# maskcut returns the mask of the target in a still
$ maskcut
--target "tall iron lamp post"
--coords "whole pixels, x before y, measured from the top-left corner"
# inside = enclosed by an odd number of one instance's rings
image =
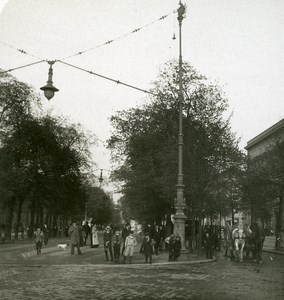
[[[182,53],[182,22],[185,17],[185,13],[186,9],[185,5],[180,2],[178,10],[179,32],[179,92],[178,96],[179,112],[179,123],[178,146],[178,179],[176,187],[177,187],[177,197],[175,201],[174,209],[175,207],[174,224],[174,234],[180,236],[182,240],[182,249],[185,250],[185,221],[186,217],[184,213],[185,205],[184,193],[183,174],[183,100],[184,100],[182,87],[183,83]]]

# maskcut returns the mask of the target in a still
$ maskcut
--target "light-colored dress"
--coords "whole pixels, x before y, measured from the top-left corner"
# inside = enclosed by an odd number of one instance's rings
[[[96,227],[96,225],[93,225],[91,229],[91,248],[95,248],[99,247],[99,242],[98,233]]]
[[[125,254],[123,255],[128,256],[128,254],[131,258],[133,255],[135,246],[137,245],[137,242],[134,236],[129,235],[126,239],[125,242]]]

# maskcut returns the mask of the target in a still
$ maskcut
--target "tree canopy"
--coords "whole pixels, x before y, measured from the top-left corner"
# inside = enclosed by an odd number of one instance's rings
[[[113,177],[122,183],[122,191],[124,195],[122,203],[126,209],[130,211],[133,218],[144,220],[160,221],[166,213],[172,212],[176,191],[178,155],[177,149],[178,129],[178,64],[174,61],[169,61],[160,73],[152,91],[156,95],[148,102],[138,107],[118,112],[110,118],[114,129],[108,143],[108,147],[112,152],[112,159],[118,164]],[[224,118],[224,114],[228,108],[228,103],[221,90],[217,85],[203,83],[206,78],[198,73],[195,69],[185,62],[182,67],[184,72],[183,83],[184,94],[183,113],[184,153],[183,162],[186,206],[193,211],[197,209],[205,214],[210,215],[219,212],[217,207],[221,208],[220,201],[219,188],[224,182],[221,174],[233,166],[237,169],[241,169],[243,162],[243,155],[238,148],[238,141],[230,127],[230,118]]]
[[[10,232],[14,215],[17,214],[17,223],[21,223],[21,217],[23,210],[30,215],[30,227],[47,223],[51,226],[57,222],[58,217],[64,220],[71,218],[83,219],[85,207],[88,197],[88,189],[91,184],[88,178],[91,174],[91,168],[94,163],[91,156],[90,147],[96,140],[96,136],[83,130],[81,125],[72,123],[65,118],[42,113],[39,97],[31,87],[11,76],[1,76],[0,81],[0,204],[1,211],[4,217],[8,236]]]

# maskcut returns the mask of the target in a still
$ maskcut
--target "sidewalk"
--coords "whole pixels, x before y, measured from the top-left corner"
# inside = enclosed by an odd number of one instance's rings
[[[274,236],[266,236],[265,239],[263,247],[263,251],[270,253],[284,255],[284,249],[283,247],[278,251],[275,250],[275,241],[276,237]]]
[[[125,264],[123,262],[124,260],[121,255],[119,263],[108,261],[106,261],[103,246],[102,235],[100,235],[100,244],[99,248],[92,248],[88,245],[81,247],[82,255],[78,255],[75,249],[75,255],[70,255],[70,244],[65,251],[57,247],[57,243],[69,243],[69,239],[65,237],[61,238],[52,238],[48,241],[48,245],[43,246],[41,255],[36,255],[35,245],[32,240],[16,241],[14,243],[4,244],[0,245],[0,264],[21,264],[33,266],[54,265],[94,265],[117,266],[145,265],[145,259],[144,254],[139,252],[142,241],[142,236],[137,236],[138,243],[135,249],[131,265],[128,257]],[[216,258],[212,259],[205,259],[204,256],[198,257],[193,254],[181,254],[177,261],[168,261],[168,251],[163,251],[158,254],[152,256],[152,265],[177,265],[206,263],[211,262],[216,260]]]

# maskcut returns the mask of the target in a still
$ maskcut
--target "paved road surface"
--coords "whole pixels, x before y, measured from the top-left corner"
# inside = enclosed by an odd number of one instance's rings
[[[58,250],[51,240],[50,245],[44,248],[42,256],[36,256],[34,250],[30,244],[22,245],[6,245],[0,248],[0,300],[21,299],[25,300],[76,299],[193,299],[271,299],[284,299],[284,256],[263,253],[263,264],[254,263],[250,261],[239,262],[226,260],[222,253],[218,253],[218,258],[216,262],[197,264],[160,265],[156,264],[151,265],[139,264],[97,264],[104,262],[103,249],[91,249],[87,247],[82,248],[83,256],[75,255],[71,257],[69,251]],[[142,262],[143,257],[137,253],[133,261]],[[31,251],[30,257],[25,260],[21,253]],[[160,259],[155,257],[156,262]],[[58,261],[61,264],[55,265]]]

